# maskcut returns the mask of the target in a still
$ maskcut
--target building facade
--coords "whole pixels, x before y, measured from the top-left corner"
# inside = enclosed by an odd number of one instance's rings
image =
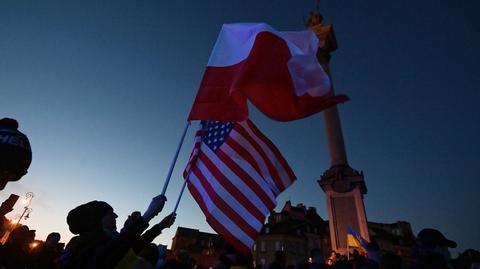
[[[288,200],[280,212],[273,211],[270,215],[259,236],[256,241],[252,251],[254,263],[257,266],[265,267],[274,260],[275,251],[282,250],[286,253],[287,264],[296,264],[306,261],[310,255],[310,252],[315,249],[319,249],[325,255],[330,254],[330,241],[328,227],[328,221],[323,220],[317,213],[315,207],[307,207],[302,204],[293,205]]]
[[[384,253],[392,253],[401,257],[405,259],[410,259],[412,247],[415,245],[416,238],[412,230],[410,223],[403,221],[399,221],[389,224],[380,223],[372,222],[368,222],[368,227],[370,236],[373,241],[377,243],[380,249]]]
[[[276,251],[283,250],[286,254],[287,265],[291,264],[295,265],[308,261],[312,250],[320,250],[324,258],[329,257],[332,249],[330,240],[329,221],[319,216],[314,207],[308,207],[303,204],[292,205],[291,201],[287,201],[279,212],[272,211],[261,231],[252,249],[252,257],[256,268],[266,268],[274,259]],[[179,255],[186,255],[194,259],[196,263],[206,268],[212,267],[217,264],[225,243],[224,239],[220,235],[202,232],[198,230],[184,227],[178,227],[173,240],[169,257],[172,258]],[[368,222],[368,231],[370,235],[370,240],[377,243],[382,253],[392,253],[401,257],[408,263],[412,247],[415,245],[415,236],[409,223],[404,221],[398,221],[390,224],[373,222]]]
[[[215,266],[218,262],[220,254],[224,246],[225,242],[222,237],[217,234],[202,232],[197,229],[193,229],[184,227],[178,227],[175,235],[172,240],[172,244],[170,254],[170,258],[183,255],[192,258],[195,262],[197,264],[207,268]]]

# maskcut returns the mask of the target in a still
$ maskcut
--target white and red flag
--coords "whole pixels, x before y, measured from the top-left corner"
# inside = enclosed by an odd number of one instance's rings
[[[239,122],[215,121],[201,121],[199,129],[196,134],[194,148],[184,172],[184,177],[188,182],[188,189],[205,215],[207,221],[214,230],[239,251],[249,253],[259,232],[262,228],[266,217],[276,205],[276,198],[282,191],[293,183],[296,178],[293,172],[279,151],[271,141],[260,132],[250,120]]]
[[[310,30],[294,32],[280,32],[263,23],[239,23],[235,24],[224,24],[218,37],[212,52],[188,120],[215,120],[242,121],[248,118],[247,100],[249,100],[263,113],[274,120],[287,121],[303,118],[323,110],[333,105],[347,101],[348,97],[344,95],[334,96],[331,91],[330,79],[316,59],[319,41],[316,35]]]

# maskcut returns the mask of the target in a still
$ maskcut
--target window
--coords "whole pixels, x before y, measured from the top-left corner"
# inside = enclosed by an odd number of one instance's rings
[[[282,249],[281,248],[281,242],[279,241],[275,241],[275,251]]]
[[[266,250],[266,242],[265,241],[261,241],[260,244],[260,251],[265,252]]]

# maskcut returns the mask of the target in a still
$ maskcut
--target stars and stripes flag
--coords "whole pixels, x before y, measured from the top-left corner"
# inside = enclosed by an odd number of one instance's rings
[[[224,237],[226,241],[240,251],[246,253],[250,251],[258,234],[262,228],[266,217],[276,205],[276,197],[295,181],[296,177],[286,161],[273,143],[257,129],[253,122],[248,119],[241,122],[211,121],[201,121],[199,130],[197,131],[193,150],[183,176],[188,182],[188,189],[205,215],[207,221],[216,232]]]

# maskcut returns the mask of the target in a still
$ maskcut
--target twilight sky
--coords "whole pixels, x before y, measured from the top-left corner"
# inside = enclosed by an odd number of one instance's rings
[[[145,210],[151,198],[161,192],[165,177],[211,50],[222,24],[234,22],[267,22],[279,30],[301,30],[309,12],[315,5],[314,1],[282,0],[126,1],[28,1],[2,0],[0,6],[0,117],[16,118],[32,143],[33,160],[28,173],[21,181],[9,184],[0,194],[0,201],[14,193],[34,192],[32,218],[22,222],[37,230],[37,238],[43,240],[50,231],[60,231],[65,242],[72,236],[65,221],[68,211],[78,205],[95,199],[109,202],[120,216],[117,221],[120,228],[131,210]],[[480,248],[479,156],[480,113],[478,109],[480,77],[480,25],[477,14],[480,7],[479,1],[415,0],[395,1],[372,0],[364,1],[345,0],[341,1],[321,1],[321,11],[327,23],[333,23],[340,48],[332,56],[331,66],[336,92],[350,95],[351,101],[339,107],[349,162],[353,168],[364,171],[368,192],[364,199],[368,221],[389,223],[404,220],[411,223],[415,233],[426,227],[437,228],[460,246],[453,253],[469,248]],[[329,166],[322,116],[318,114],[303,120],[286,123],[274,122],[252,108],[251,118],[282,152],[300,179],[279,197],[277,210],[288,200],[316,207],[322,218],[327,218],[325,196],[316,181]],[[178,225],[211,232],[202,212],[187,191],[180,204],[176,224],[155,241],[169,245]],[[158,221],[173,208],[182,184],[181,174],[192,146],[195,123],[188,134],[167,192],[168,202]],[[21,214],[20,202],[9,217]]]

